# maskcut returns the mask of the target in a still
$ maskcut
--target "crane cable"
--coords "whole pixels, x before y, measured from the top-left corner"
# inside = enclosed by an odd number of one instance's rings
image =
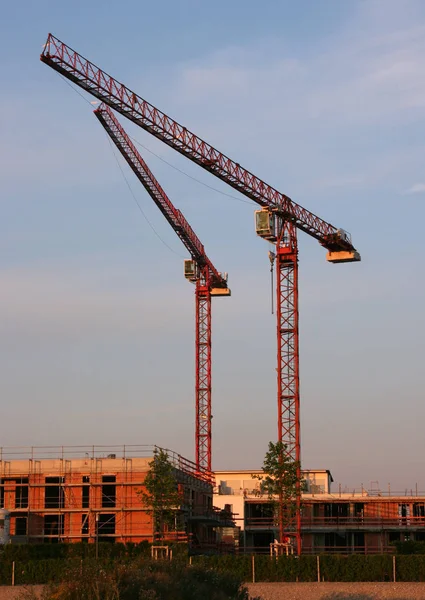
[[[136,197],[133,191],[122,167],[115,152],[114,148],[110,139],[107,133],[105,132],[110,146],[118,166],[125,181],[132,197],[136,205],[149,226],[160,241],[172,252],[178,256],[182,259],[187,258],[175,250],[162,238],[153,225],[147,216]]]
[[[129,136],[134,142],[167,165],[180,173],[184,175],[188,178],[209,189],[217,193],[240,202],[245,203],[252,205],[252,201],[246,199],[242,197],[238,197],[223,191],[200,180],[190,175],[183,170],[177,167],[163,158],[159,155],[154,152],[149,148],[132,136]],[[95,105],[98,102],[91,102],[76,88],[62,75],[60,73],[60,77],[64,80],[64,82],[68,85],[82,98],[91,106]]]
[[[273,276],[274,264],[276,256],[276,255],[273,251],[269,251],[268,254],[269,259],[270,263],[270,267],[271,287],[271,312],[272,316],[274,313],[274,304],[273,300],[274,296],[274,283]]]
[[[133,191],[122,167],[116,154],[112,143],[109,137],[105,130],[106,136],[117,164],[126,184],[135,203],[140,212],[147,223],[157,237],[170,251],[178,256],[182,259],[187,258],[172,248],[159,234],[147,216],[139,202],[136,197]],[[80,96],[89,104],[93,106],[91,102],[73,86],[61,75],[62,79]]]
[[[159,155],[155,153],[135,138],[131,136],[129,136],[135,143],[146,150],[154,156],[175,170],[203,186],[222,195],[235,200],[252,205],[252,201],[237,197],[231,194],[229,194],[202,181],[192,176],[187,173],[166,160]]]

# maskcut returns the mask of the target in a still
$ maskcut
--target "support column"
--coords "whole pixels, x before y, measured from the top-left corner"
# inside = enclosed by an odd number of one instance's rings
[[[211,380],[211,296],[206,280],[203,276],[196,282],[196,464],[198,469],[202,470],[211,471],[211,393],[212,389]]]
[[[295,226],[290,223],[280,223],[281,235],[276,245],[277,341],[278,425],[278,438],[286,447],[286,454],[290,461],[298,463],[297,479],[300,480],[301,473],[300,464],[300,407],[299,384],[299,334],[298,289],[298,261],[297,232]],[[282,496],[280,500],[280,507],[279,530],[281,543],[285,534],[295,535],[296,539],[297,553],[301,554],[301,517],[300,513],[301,495],[300,485],[297,485],[296,497],[291,500],[289,506],[284,506]]]

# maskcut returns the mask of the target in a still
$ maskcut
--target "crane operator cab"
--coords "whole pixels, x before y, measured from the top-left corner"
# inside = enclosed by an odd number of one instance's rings
[[[270,211],[266,208],[260,209],[262,210],[255,211],[255,225],[256,233],[258,236],[271,242],[275,242],[277,239],[277,228],[276,217],[274,213]]]
[[[185,259],[184,262],[184,275],[187,280],[193,283],[197,283],[196,282],[199,277],[198,267],[195,261],[191,259]]]

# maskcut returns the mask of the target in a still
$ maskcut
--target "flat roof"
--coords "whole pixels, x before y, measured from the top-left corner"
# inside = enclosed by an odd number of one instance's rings
[[[248,470],[244,469],[240,470],[236,470],[215,470],[213,471],[215,475],[234,474],[249,474],[249,475],[261,473],[264,471],[261,469],[256,469]],[[301,468],[302,473],[327,473],[330,477],[332,482],[334,481],[330,470],[326,469],[305,469]]]

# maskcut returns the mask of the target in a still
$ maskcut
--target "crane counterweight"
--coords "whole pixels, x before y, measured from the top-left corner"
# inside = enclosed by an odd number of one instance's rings
[[[231,290],[228,288],[227,288],[214,287],[210,288],[210,295],[213,297],[222,297],[231,296]]]
[[[350,251],[346,251],[342,250],[343,251],[328,251],[326,258],[327,261],[335,264],[337,263],[360,262],[361,258],[360,254],[354,250]]]

